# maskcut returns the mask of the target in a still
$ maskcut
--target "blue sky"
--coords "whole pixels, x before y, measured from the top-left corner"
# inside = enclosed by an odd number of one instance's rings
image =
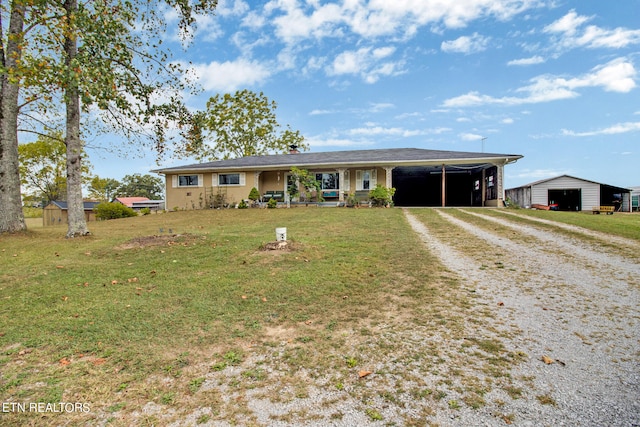
[[[564,174],[624,187],[640,186],[640,0],[601,1],[523,0],[280,0],[266,1],[220,0],[215,16],[201,16],[190,47],[184,51],[178,34],[169,30],[165,39],[173,46],[175,60],[190,64],[204,91],[188,100],[190,107],[201,110],[212,95],[246,89],[263,93],[277,104],[278,122],[301,131],[312,151],[413,147],[438,150],[483,151],[495,153],[520,154],[525,158],[505,168],[506,188]],[[89,155],[96,175],[119,179],[130,173],[146,173],[157,167],[153,153],[142,152],[122,158],[91,150]],[[167,160],[159,166],[186,164],[191,160]]]

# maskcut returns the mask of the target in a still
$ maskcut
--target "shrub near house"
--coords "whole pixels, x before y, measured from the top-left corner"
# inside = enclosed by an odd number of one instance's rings
[[[120,218],[133,217],[137,216],[137,214],[133,209],[126,206],[120,203],[110,202],[112,203],[101,203],[95,206],[94,210],[97,219],[102,220],[116,219]]]

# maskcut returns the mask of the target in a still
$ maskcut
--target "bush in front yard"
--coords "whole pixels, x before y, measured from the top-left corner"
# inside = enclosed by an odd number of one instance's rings
[[[137,213],[132,209],[120,203],[115,202],[111,203],[101,203],[95,206],[94,210],[97,219],[105,220],[121,218],[132,217],[137,216]]]
[[[395,193],[395,188],[386,188],[379,184],[375,188],[371,190],[369,194],[369,198],[374,206],[391,206],[393,203],[393,196]]]

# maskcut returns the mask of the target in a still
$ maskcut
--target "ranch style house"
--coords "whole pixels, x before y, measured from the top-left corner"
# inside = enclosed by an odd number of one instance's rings
[[[291,184],[290,173],[292,167],[308,170],[321,184],[322,197],[325,201],[337,205],[345,201],[349,195],[355,195],[361,200],[366,200],[369,191],[379,184],[388,188],[395,188],[394,202],[395,206],[504,206],[504,166],[520,159],[522,155],[432,150],[413,148],[358,150],[324,152],[300,152],[294,146],[289,153],[246,157],[158,169],[151,171],[165,176],[166,196],[166,209],[200,209],[212,207],[211,200],[224,199],[230,206],[247,199],[251,190],[255,187],[264,201],[274,198],[281,202],[288,201],[287,187]],[[301,202],[313,201],[313,195],[309,195],[301,188]]]

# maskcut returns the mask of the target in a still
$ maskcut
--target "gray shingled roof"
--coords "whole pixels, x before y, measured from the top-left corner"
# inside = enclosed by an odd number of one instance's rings
[[[258,156],[250,156],[241,158],[186,165],[153,170],[152,172],[163,173],[186,171],[233,169],[247,169],[287,167],[332,166],[346,166],[358,164],[385,165],[418,164],[422,162],[426,164],[437,162],[453,163],[458,162],[467,163],[471,161],[482,163],[498,159],[518,160],[522,155],[434,150],[412,148],[400,148],[398,149],[379,149],[324,152],[309,152],[294,154],[285,154]]]
[[[50,203],[54,205],[63,210],[67,210],[68,206],[67,201],[51,201]],[[101,202],[88,202],[84,201],[83,204],[84,210],[92,210]]]

